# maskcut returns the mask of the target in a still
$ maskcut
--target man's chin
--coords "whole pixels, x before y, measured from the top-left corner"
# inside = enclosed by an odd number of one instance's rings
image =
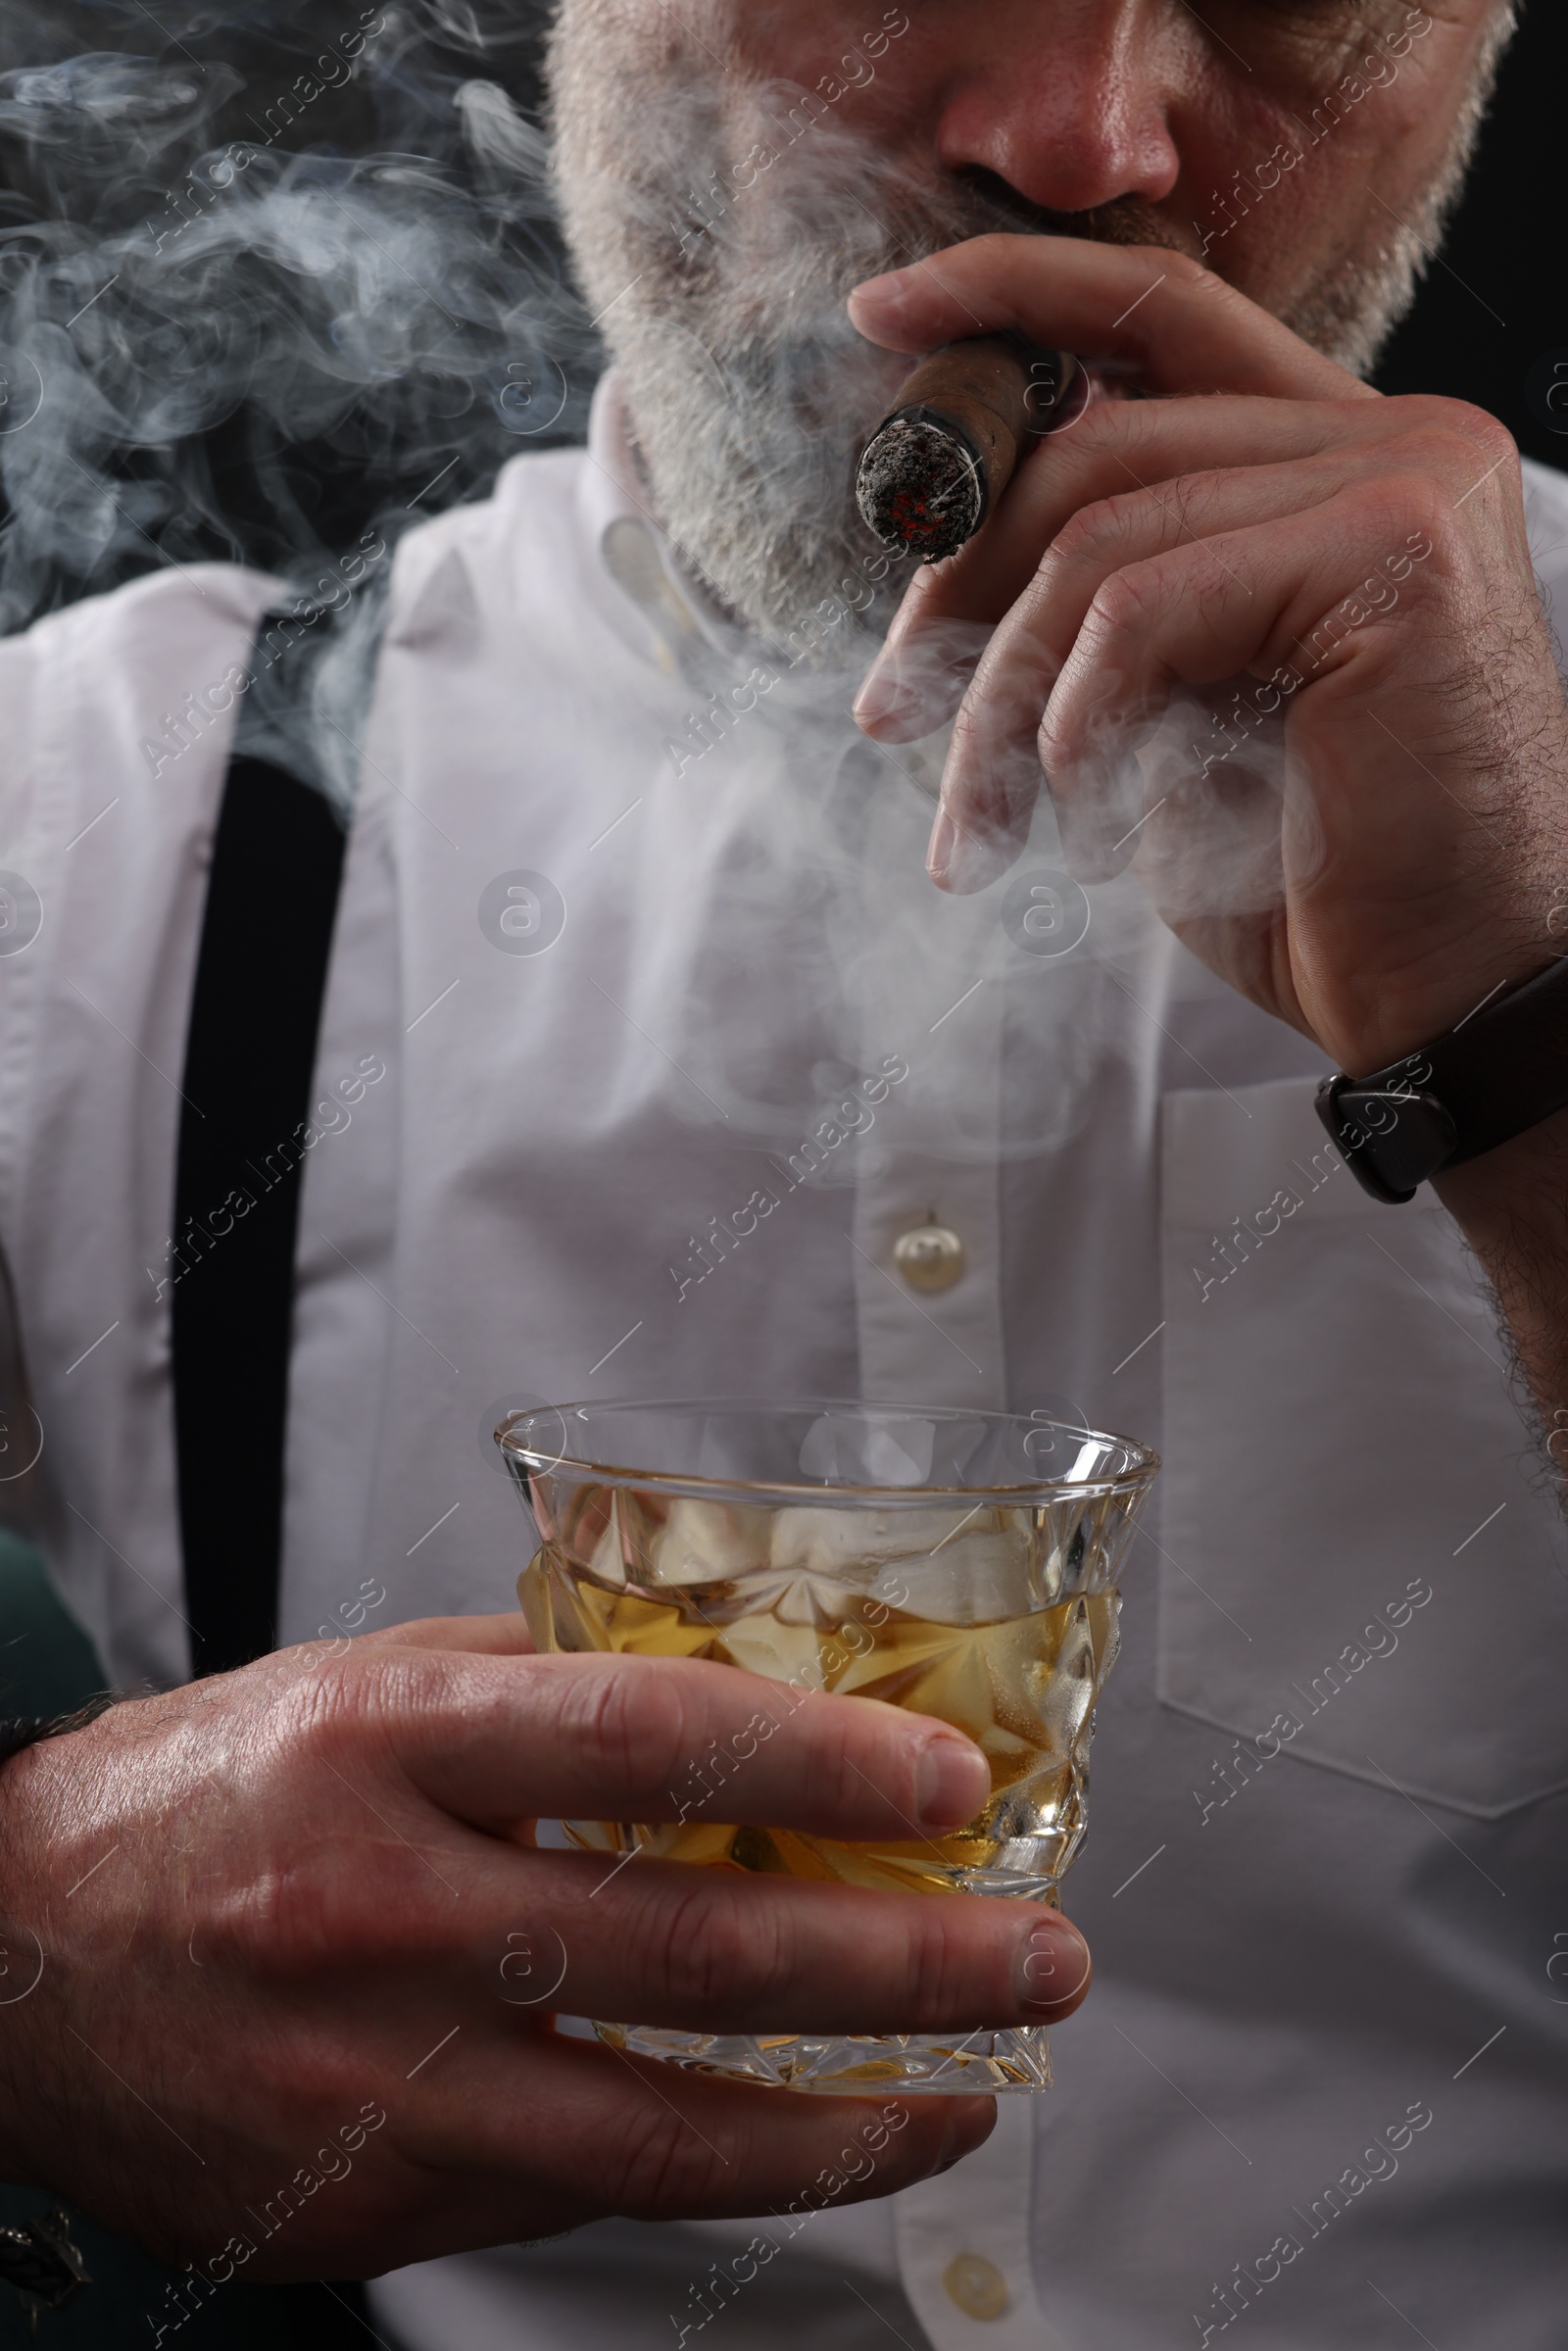
[[[856,511],[852,486],[860,447],[889,406],[904,366],[853,334],[843,302],[855,282],[984,232],[1067,234],[1109,245],[1145,244],[1200,258],[1201,231],[1130,198],[1073,217],[1044,212],[988,171],[925,182],[826,122],[744,185],[724,157],[747,152],[745,107],[707,88],[702,57],[655,61],[636,73],[607,65],[590,0],[567,0],[551,48],[558,176],[567,236],[586,295],[605,322],[654,503],[680,561],[746,631],[817,665],[855,664],[891,619],[906,566],[893,567]],[[1423,244],[1435,241],[1457,187],[1484,103],[1485,79],[1437,184],[1411,203],[1391,246],[1379,231],[1277,314],[1311,345],[1359,374],[1367,369],[1415,292]]]
[[[891,558],[861,522],[851,489],[858,450],[887,408],[887,393],[879,382],[869,399],[851,368],[840,415],[858,421],[820,427],[817,433],[786,416],[767,416],[764,402],[709,402],[690,386],[673,395],[666,379],[651,387],[636,369],[626,371],[626,398],[641,460],[662,524],[680,563],[734,624],[803,668],[861,667],[890,621],[910,571],[906,560]]]

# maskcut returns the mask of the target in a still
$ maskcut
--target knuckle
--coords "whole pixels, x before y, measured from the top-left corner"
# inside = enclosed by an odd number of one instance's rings
[[[1114,462],[1146,421],[1137,412],[1144,404],[1095,399],[1072,426],[1049,438],[1054,467],[1057,463],[1067,479],[1102,471],[1108,460]]]
[[[718,2004],[734,2012],[776,1993],[790,1974],[789,1935],[778,1910],[757,1899],[752,1888],[727,1880],[692,1886],[662,1906],[651,1938],[651,1958],[671,2001],[684,2011],[706,2011]]]
[[[1043,560],[1042,571],[1057,574],[1094,562],[1107,542],[1126,536],[1127,522],[1123,500],[1114,495],[1081,506],[1060,528]]]
[[[1158,568],[1145,563],[1114,573],[1098,588],[1085,619],[1085,632],[1101,641],[1126,636],[1137,630],[1156,607],[1160,592]]]
[[[845,1720],[845,1711],[860,1702],[821,1692],[810,1692],[788,1730],[790,1784],[802,1816],[837,1812],[853,1803],[856,1790],[855,1758],[867,1730],[858,1720]]]
[[[346,1654],[301,1676],[278,1693],[268,1729],[280,1766],[291,1777],[300,1766],[322,1766],[356,1783],[368,1773],[389,1790],[408,1787],[402,1756],[423,1728],[432,1725],[462,1697],[454,1660],[442,1654],[407,1648],[368,1649],[355,1641]]]
[[[921,1904],[908,1929],[905,1959],[907,1998],[911,2013],[911,2031],[935,2030],[963,2021],[977,2004],[976,1954],[967,1929],[968,1916],[947,1917],[948,1904]]]
[[[864,1699],[846,1697],[837,1700],[827,1739],[818,1742],[816,1751],[817,1798],[835,1817],[848,1818],[864,1813],[868,1799],[891,1797],[906,1809],[914,1809],[915,1759],[918,1751],[901,1718],[889,1723],[872,1716]],[[856,1709],[851,1718],[836,1709]]]
[[[638,2107],[628,2116],[622,2136],[605,2149],[610,2196],[613,2208],[635,2218],[659,2219],[700,2208],[721,2193],[724,2159],[677,2116],[661,2108]]]
[[[1428,436],[1452,458],[1469,461],[1479,454],[1490,464],[1518,455],[1514,438],[1503,423],[1491,413],[1471,403],[1439,395],[1408,395],[1400,403],[1403,419],[1417,437]]]
[[[623,1660],[613,1669],[585,1676],[569,1689],[562,1728],[580,1760],[612,1782],[632,1790],[667,1788],[697,1742],[692,1738],[688,1707],[673,1675],[655,1666],[639,1671],[640,1660]]]
[[[1017,243],[1016,235],[1006,230],[989,230],[968,241],[969,249],[983,265],[993,266],[1009,277],[1016,274],[1015,251]]]
[[[1410,436],[1401,454],[1403,463],[1394,475],[1409,495],[1409,487],[1422,482],[1431,493],[1438,484],[1475,469],[1478,453],[1463,435],[1443,422],[1426,424]]]
[[[834,1699],[853,1719],[839,1718],[831,1744],[823,1752],[825,1795],[839,1817],[864,1822],[874,1813],[879,1823],[890,1815],[906,1825],[922,1807],[918,1777],[931,1736],[929,1724],[885,1700],[855,1694]],[[1030,695],[1025,712],[1031,731],[1038,722],[1044,699]]]
[[[1500,420],[1484,410],[1466,403],[1458,403],[1459,416],[1455,425],[1466,441],[1490,462],[1504,465],[1518,463],[1519,452],[1513,435]]]
[[[1163,469],[1163,456],[1157,448],[1152,458],[1143,455],[1151,443],[1158,441],[1167,428],[1161,403],[1096,399],[1074,423],[1050,436],[1041,446],[1050,452],[1051,496],[1078,514],[1102,505],[1113,505],[1119,495],[1147,502],[1151,467],[1157,481]]]
[[[450,1634],[454,1623],[452,1618],[431,1615],[408,1620],[356,1634],[356,1646],[372,1650],[392,1648],[419,1648]]]
[[[270,1860],[222,1903],[202,1931],[202,1941],[240,1970],[253,1976],[296,1979],[356,1964],[374,1964],[395,1948],[400,1958],[412,1961],[432,1941],[428,1896],[418,1880],[422,1865],[414,1847],[377,1834],[317,1837]]]
[[[1147,248],[1147,257],[1155,268],[1168,272],[1174,286],[1180,290],[1197,296],[1221,297],[1228,301],[1234,301],[1236,290],[1199,260],[1188,254],[1156,247]]]
[[[1442,428],[1458,404],[1440,394],[1414,393],[1399,396],[1395,406],[1401,430],[1405,432]]]
[[[330,1761],[358,1744],[384,1723],[388,1695],[387,1678],[379,1663],[357,1653],[352,1646],[340,1657],[327,1660],[318,1670],[301,1676],[281,1690],[274,1700],[272,1728],[280,1742],[294,1755]]]
[[[1423,532],[1436,542],[1445,533],[1451,516],[1452,499],[1440,484],[1438,472],[1421,464],[1379,478],[1363,492],[1365,524],[1375,531],[1378,553],[1395,546],[1413,531]]]

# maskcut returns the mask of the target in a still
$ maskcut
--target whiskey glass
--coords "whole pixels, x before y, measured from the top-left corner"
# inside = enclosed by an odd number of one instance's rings
[[[806,1692],[871,1696],[958,1726],[988,1757],[993,1792],[974,1820],[947,1836],[855,1841],[722,1823],[720,1795],[745,1762],[716,1750],[693,1759],[671,1794],[702,1814],[663,1824],[565,1822],[566,1837],[581,1849],[941,1895],[960,1891],[1056,1906],[1061,1879],[1083,1840],[1095,1703],[1118,1649],[1119,1571],[1159,1461],[1131,1440],[1057,1420],[925,1406],[703,1400],[571,1404],[511,1413],[495,1435],[537,1532],[538,1547],[519,1577],[519,1596],[538,1650],[712,1658]],[[1044,2026],[953,2034],[708,2033],[595,2019],[595,2031],[612,2045],[723,2077],[804,2090],[1001,2091],[1049,2087],[1049,2047]]]

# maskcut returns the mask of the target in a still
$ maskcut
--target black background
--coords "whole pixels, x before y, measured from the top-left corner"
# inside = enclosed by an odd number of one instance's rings
[[[1568,147],[1568,26],[1564,0],[1530,0],[1507,60],[1465,198],[1411,315],[1393,340],[1375,380],[1386,393],[1432,392],[1470,400],[1502,419],[1527,455],[1568,469],[1568,431],[1554,435],[1527,401],[1526,380],[1535,362],[1553,351],[1568,359],[1568,257],[1561,201],[1565,151]]]

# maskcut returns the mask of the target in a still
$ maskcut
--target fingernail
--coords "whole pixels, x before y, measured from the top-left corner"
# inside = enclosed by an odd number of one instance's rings
[[[1040,2010],[1054,2008],[1073,1998],[1087,1984],[1093,1965],[1087,1943],[1071,1923],[1054,1912],[1033,1920],[1014,1954],[1013,1992],[1021,2008]]]
[[[916,1769],[916,1799],[921,1816],[933,1826],[957,1827],[970,1821],[991,1794],[991,1774],[983,1754],[966,1739],[950,1735],[933,1738],[926,1743]]]
[[[866,298],[874,300],[902,292],[902,282],[910,273],[906,268],[878,274],[863,281],[853,289],[849,299],[852,304]]]
[[[940,808],[934,821],[928,845],[926,866],[929,877],[940,886],[947,887],[953,851],[959,837],[953,821],[945,807]]]
[[[874,663],[863,682],[852,707],[852,714],[857,725],[864,732],[874,733],[877,727],[894,716],[904,699],[896,664],[884,653]]]
[[[1016,852],[1005,842],[992,834],[955,827],[945,859],[944,886],[956,895],[971,895],[985,889],[1008,867]]]

